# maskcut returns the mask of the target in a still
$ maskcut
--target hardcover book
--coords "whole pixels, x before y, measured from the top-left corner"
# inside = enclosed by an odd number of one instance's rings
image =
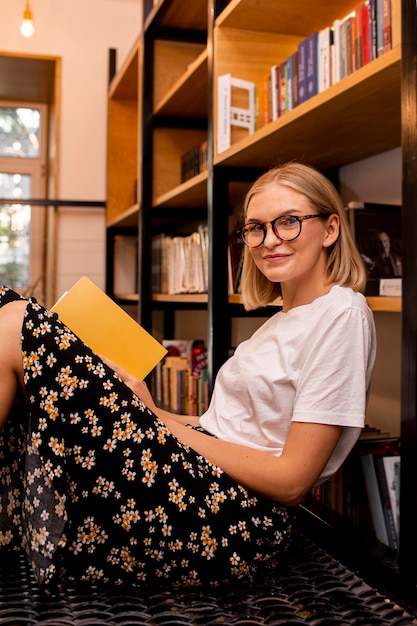
[[[68,328],[93,350],[121,366],[128,372],[142,381],[168,351],[118,305],[88,278],[84,275],[72,288],[63,295],[51,309]]]

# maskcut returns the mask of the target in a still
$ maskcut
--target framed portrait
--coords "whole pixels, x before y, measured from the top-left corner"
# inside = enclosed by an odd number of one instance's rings
[[[401,206],[369,203],[349,203],[348,210],[349,222],[367,271],[367,280],[366,295],[374,296],[383,295],[401,295],[402,260],[401,237]]]

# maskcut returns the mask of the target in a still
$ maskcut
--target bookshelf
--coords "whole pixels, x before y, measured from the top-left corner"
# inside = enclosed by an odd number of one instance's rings
[[[337,179],[337,168],[403,145],[404,170],[404,288],[407,297],[368,297],[371,308],[381,314],[401,315],[403,352],[401,433],[403,440],[404,473],[401,478],[403,518],[398,570],[381,568],[381,578],[397,581],[404,594],[417,582],[413,565],[417,558],[417,540],[408,520],[414,520],[417,497],[416,463],[417,343],[414,320],[416,307],[412,273],[415,262],[416,219],[412,201],[416,196],[416,119],[414,66],[412,60],[416,45],[411,35],[417,9],[411,0],[392,0],[392,49],[252,134],[241,138],[223,152],[217,154],[217,78],[225,73],[256,83],[269,68],[295,51],[300,40],[354,11],[357,3],[350,0],[329,0],[312,4],[307,0],[262,0],[262,11],[254,0],[196,0],[185,10],[182,0],[160,0],[149,7],[146,2],[143,32],[109,90],[108,232],[129,228],[139,243],[138,294],[125,295],[137,299],[139,321],[148,329],[153,331],[155,310],[164,316],[163,327],[175,333],[175,315],[182,311],[203,311],[207,316],[208,363],[211,382],[227,354],[231,341],[231,318],[243,315],[239,294],[228,295],[227,271],[228,217],[241,200],[248,184],[273,163],[294,158],[304,159]],[[186,232],[187,226],[207,220],[210,245],[208,294],[152,294],[151,237],[167,228]],[[181,182],[181,155],[208,137],[209,143],[209,168],[185,182]],[[372,552],[371,547],[357,558],[364,563]],[[131,191],[137,179],[137,198]],[[344,539],[335,539],[340,546]],[[122,126],[116,130],[122,116]]]

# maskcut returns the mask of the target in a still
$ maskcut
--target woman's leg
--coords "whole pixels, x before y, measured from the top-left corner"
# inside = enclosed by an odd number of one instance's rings
[[[15,400],[17,392],[23,388],[23,373],[21,343],[21,333],[24,314],[27,304],[25,300],[10,302],[7,306],[0,308],[0,421],[0,431],[6,421]]]

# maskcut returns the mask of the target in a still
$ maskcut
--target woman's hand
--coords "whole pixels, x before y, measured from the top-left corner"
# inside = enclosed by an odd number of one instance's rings
[[[129,373],[119,365],[102,355],[99,355],[103,362],[117,373],[121,379],[144,403],[151,411],[157,413],[157,408],[150,392],[145,382],[139,380]]]

